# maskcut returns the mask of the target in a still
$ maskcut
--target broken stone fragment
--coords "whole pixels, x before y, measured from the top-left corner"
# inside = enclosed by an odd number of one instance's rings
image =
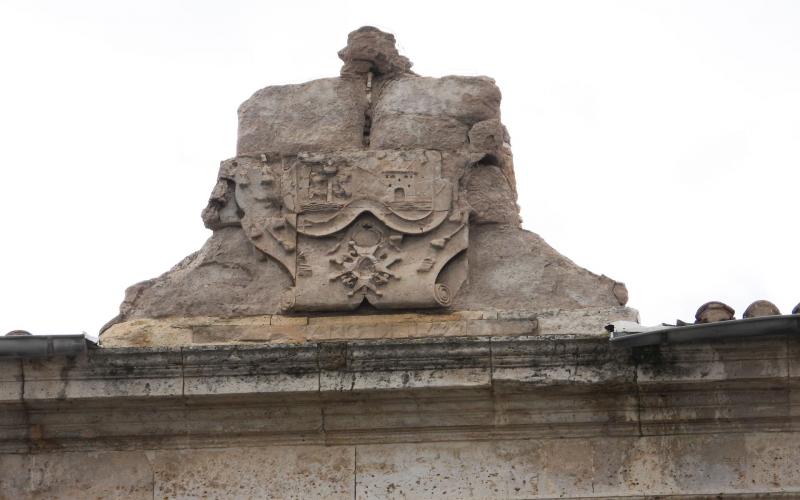
[[[627,288],[625,284],[620,282],[615,282],[612,288],[612,292],[617,300],[618,300],[619,304],[623,306],[627,304],[629,298],[629,294]]]
[[[758,317],[780,315],[780,312],[776,305],[766,300],[757,300],[748,306],[743,314],[743,318],[753,318]]]
[[[695,324],[706,323],[710,323],[722,321],[726,321],[734,319],[735,311],[729,306],[721,302],[716,301],[712,301],[704,304],[698,309],[695,316]]]
[[[388,76],[403,73],[409,73],[412,63],[408,58],[400,55],[396,47],[396,41],[394,35],[382,31],[374,27],[364,26],[348,34],[347,46],[339,51],[338,55],[345,63],[341,70],[341,76],[352,76],[361,75],[371,72],[378,76]]]

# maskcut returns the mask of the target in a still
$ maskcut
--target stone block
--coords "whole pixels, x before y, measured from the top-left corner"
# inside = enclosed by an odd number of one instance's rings
[[[482,77],[448,76],[440,78],[405,76],[388,81],[381,89],[380,96],[376,102],[374,112],[374,123],[380,122],[384,117],[407,114],[437,117],[450,117],[470,126],[477,122],[500,117],[500,92],[492,78]],[[377,133],[373,127],[373,134]]]
[[[104,452],[48,453],[29,455],[29,473],[30,481],[26,489],[26,494],[17,498],[73,498],[134,499],[151,500],[153,496],[153,471],[145,453],[141,451],[110,451]]]
[[[103,332],[101,339],[101,346],[110,348],[122,347],[178,346],[192,344],[192,332],[187,321],[183,319],[160,319],[140,318],[113,325]]]
[[[357,447],[356,482],[356,498],[365,500],[374,499],[436,498],[441,499],[487,499],[491,498],[522,499],[537,498],[539,494],[540,473],[545,464],[537,442],[533,441],[520,442],[436,443],[413,444],[367,445]]]
[[[151,458],[155,485],[153,496],[157,498],[199,498],[204,497],[219,498],[334,499],[351,500],[354,496],[355,451],[352,447],[342,446],[325,447],[317,446],[277,446],[265,448],[257,447],[224,449],[163,450],[147,452]]]
[[[237,154],[242,155],[276,152],[291,154],[303,151],[327,151],[341,149],[358,149],[362,147],[364,123],[364,112],[368,106],[362,82],[348,79],[326,78],[299,84],[267,87],[258,91],[239,107],[239,131],[237,147]]]

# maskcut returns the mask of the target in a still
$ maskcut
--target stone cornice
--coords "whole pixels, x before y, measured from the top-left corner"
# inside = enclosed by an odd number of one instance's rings
[[[3,451],[16,452],[57,449],[106,449],[221,446],[266,443],[317,443],[404,442],[422,440],[468,440],[625,435],[631,436],[712,432],[796,430],[800,389],[800,340],[787,334],[748,339],[628,349],[611,346],[606,338],[566,336],[488,337],[332,342],[292,345],[195,346],[176,348],[98,348],[78,357],[37,360],[8,360],[0,362],[0,441]]]

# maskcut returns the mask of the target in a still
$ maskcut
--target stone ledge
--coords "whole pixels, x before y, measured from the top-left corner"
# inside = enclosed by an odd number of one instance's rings
[[[611,307],[568,310],[526,311],[460,311],[444,314],[405,313],[397,314],[323,316],[294,316],[272,315],[235,318],[202,317],[135,319],[113,325],[101,335],[102,347],[138,347],[269,343],[274,344],[298,344],[311,342],[380,339],[401,339],[482,336],[576,335],[605,336],[604,325],[616,320],[638,321],[638,311],[625,307]]]

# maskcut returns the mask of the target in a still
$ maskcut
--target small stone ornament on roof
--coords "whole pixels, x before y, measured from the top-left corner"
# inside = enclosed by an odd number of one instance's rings
[[[697,310],[695,317],[695,323],[697,324],[733,320],[735,312],[733,308],[719,301],[712,301],[704,304]]]
[[[780,315],[780,311],[776,305],[766,300],[757,300],[749,305],[743,314],[743,318],[751,318],[769,316]]]

